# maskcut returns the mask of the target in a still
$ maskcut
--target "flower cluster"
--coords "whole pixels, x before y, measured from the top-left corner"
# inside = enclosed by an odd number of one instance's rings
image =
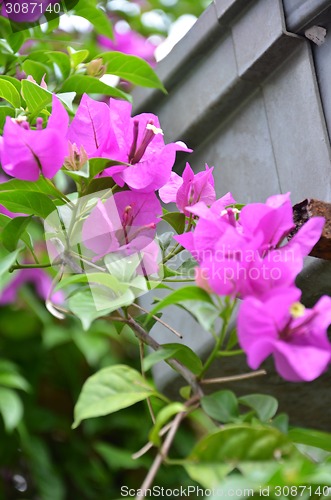
[[[295,285],[296,276],[302,270],[304,260],[320,237],[325,219],[318,217],[309,219],[293,237],[286,239],[294,228],[290,193],[268,197],[265,203],[253,203],[243,207],[237,205],[230,192],[216,201],[212,167],[195,174],[188,162],[181,177],[173,171],[177,151],[192,152],[182,142],[166,143],[157,116],[146,112],[131,118],[131,103],[110,98],[109,103],[95,101],[85,94],[70,125],[66,110],[57,97],[53,97],[52,113],[45,128],[41,118],[37,118],[35,124],[29,124],[27,120],[7,118],[0,144],[0,158],[3,170],[9,175],[23,180],[34,181],[41,175],[50,179],[63,167],[72,170],[80,170],[92,158],[110,159],[102,171],[97,174],[101,179],[111,177],[115,185],[110,198],[101,197],[84,217],[81,229],[81,240],[88,251],[91,263],[99,265],[108,254],[130,256],[144,252],[145,259],[136,270],[138,274],[153,274],[158,268],[158,249],[155,243],[156,227],[163,212],[156,191],[163,203],[175,203],[186,220],[185,231],[174,238],[197,260],[196,283],[210,293],[241,299],[238,320],[238,341],[247,354],[250,367],[257,368],[270,354],[274,356],[277,370],[286,379],[292,381],[313,380],[325,370],[331,359],[331,350],[326,331],[331,321],[331,299],[323,296],[313,309],[307,309],[299,302],[300,292]],[[13,215],[3,208],[2,212],[9,216]],[[17,284],[22,282],[23,276],[17,279]]]
[[[239,211],[236,207],[233,196],[229,193],[209,207],[202,201],[185,209],[198,219],[194,231],[177,236],[177,241],[192,254],[199,264],[196,273],[197,284],[209,292],[243,299],[239,309],[238,322],[238,337],[240,345],[248,355],[248,363],[251,368],[257,368],[270,354],[274,355],[277,371],[286,379],[292,381],[313,380],[325,370],[331,359],[331,347],[327,337],[326,330],[331,321],[331,298],[322,297],[313,309],[307,309],[298,302],[301,294],[295,285],[295,278],[302,269],[304,259],[319,239],[324,225],[324,219],[320,217],[311,218],[286,244],[284,240],[294,228],[292,210],[289,194],[272,196],[264,203],[254,203],[246,206]]]

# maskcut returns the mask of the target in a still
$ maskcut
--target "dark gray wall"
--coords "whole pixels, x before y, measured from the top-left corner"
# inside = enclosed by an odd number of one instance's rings
[[[331,172],[329,131],[331,130],[331,35],[327,34],[324,44],[317,47],[304,36],[306,29],[316,25],[328,28],[331,22],[331,0],[284,0],[284,4],[279,0],[214,0],[190,31],[159,65],[157,71],[169,92],[167,97],[156,91],[137,90],[134,96],[136,111],[150,111],[158,114],[167,140],[183,140],[195,150],[188,158],[182,157],[178,169],[187,159],[195,169],[203,168],[205,163],[215,167],[216,188],[219,196],[230,190],[239,202],[263,201],[272,193],[292,191],[293,204],[309,196],[331,202]],[[294,423],[331,429],[331,406],[328,400],[331,375],[326,375],[312,384],[286,384],[275,374],[269,362],[270,376],[257,380],[255,390],[275,394],[285,409],[291,401],[290,410]],[[310,258],[299,280],[305,302],[312,305],[322,293],[331,293],[331,268],[329,263]],[[163,318],[185,333],[183,339],[196,349],[204,350],[208,344],[206,335],[188,316],[170,308]],[[162,342],[176,341],[164,330],[155,328],[155,335]],[[324,418],[315,422],[312,413],[306,412],[308,396],[310,401],[308,406]],[[158,372],[159,380],[164,383],[170,374],[160,366]],[[253,389],[252,382],[240,387],[239,392],[243,393]],[[247,370],[244,360],[240,366],[236,365],[235,372]],[[228,365],[226,369],[233,372],[234,367]],[[149,297],[144,297],[144,304],[148,303]]]

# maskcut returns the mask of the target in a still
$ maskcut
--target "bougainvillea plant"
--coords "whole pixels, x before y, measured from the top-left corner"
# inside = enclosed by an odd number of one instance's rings
[[[146,411],[140,437],[147,442],[140,450],[132,449],[131,461],[148,470],[142,484],[124,485],[117,495],[147,498],[164,465],[184,468],[195,488],[202,487],[207,498],[212,490],[228,491],[249,489],[251,496],[262,496],[262,489],[272,497],[326,497],[331,485],[330,434],[289,427],[285,414],[277,414],[277,401],[273,396],[255,393],[237,397],[226,384],[256,377],[269,377],[261,364],[272,356],[277,373],[288,383],[313,381],[327,370],[331,361],[331,346],[326,331],[331,322],[331,298],[323,295],[311,309],[300,303],[301,292],[294,283],[307,255],[320,238],[325,220],[320,217],[312,218],[293,235],[294,224],[290,194],[274,194],[263,203],[239,204],[229,192],[220,196],[215,190],[212,166],[186,164],[181,176],[174,169],[176,158],[185,153],[187,162],[192,149],[181,141],[167,143],[158,117],[150,113],[133,114],[130,95],[99,81],[97,73],[91,76],[91,62],[103,63],[103,70],[134,83],[164,89],[148,63],[129,55],[105,52],[87,63],[88,53],[69,48],[66,52],[31,53],[31,57],[8,54],[9,71],[31,70],[32,75],[0,76],[1,114],[0,161],[2,170],[0,180],[0,305],[20,304],[19,292],[24,283],[31,283],[46,306],[38,315],[52,315],[56,333],[48,335],[48,344],[62,342],[67,321],[76,320],[75,338],[88,359],[95,359],[84,343],[98,322],[128,343],[139,353],[140,369],[127,359],[105,362],[78,388],[71,434],[85,427],[91,435],[91,420],[115,414],[144,401]],[[16,392],[30,390],[15,364],[0,364],[0,410],[7,433],[16,430],[19,440],[26,444],[26,428],[22,423],[24,406]],[[163,310],[175,305],[179,315],[184,310],[195,318],[207,346],[214,342],[207,356],[192,350],[185,341],[160,344],[152,336],[158,324],[172,335],[183,336],[162,319]],[[152,379],[162,363],[168,363],[178,383],[178,390],[162,392]],[[224,376],[219,359],[231,356],[244,357],[252,371],[242,373],[242,360],[231,375]],[[193,436],[194,445],[177,456],[171,450],[183,427]],[[105,456],[112,467],[112,449],[99,443],[92,452]],[[148,293],[154,305],[148,310],[142,306],[141,298]],[[98,99],[81,90],[90,84],[91,93],[106,96]],[[23,450],[32,456],[35,449],[31,444]],[[52,498],[66,498],[62,488]],[[210,378],[210,369],[217,370],[217,377]]]

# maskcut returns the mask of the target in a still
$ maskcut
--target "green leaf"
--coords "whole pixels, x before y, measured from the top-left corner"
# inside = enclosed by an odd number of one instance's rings
[[[219,316],[219,311],[217,307],[213,304],[206,302],[198,301],[196,300],[192,301],[188,300],[182,304],[180,303],[185,310],[198,321],[199,324],[207,331],[209,331],[210,327]]]
[[[72,335],[73,340],[77,347],[81,351],[89,365],[94,366],[100,366],[100,361],[102,357],[106,355],[109,351],[109,344],[108,340],[105,336],[97,335],[95,331],[91,331],[91,330],[83,332],[79,329],[74,331]]]
[[[52,93],[36,84],[28,80],[22,80],[22,93],[25,100],[28,108],[31,114],[35,115],[52,102]]]
[[[5,360],[0,360],[0,385],[6,386],[12,388],[20,389],[25,391],[29,391],[30,387],[26,379],[19,374],[17,366],[13,363],[9,361]]]
[[[331,433],[328,433],[311,429],[297,428],[293,428],[289,430],[288,435],[290,440],[296,443],[304,444],[310,446],[318,448],[331,452]]]
[[[198,265],[197,261],[192,257],[190,257],[184,261],[177,269],[177,272],[181,274],[186,276],[193,277],[193,279],[195,275],[194,270]]]
[[[48,51],[50,52],[46,52],[46,54],[51,62],[55,64],[59,70],[61,74],[62,78],[62,80],[64,80],[69,76],[70,72],[70,60],[68,55],[63,52],[57,51]]]
[[[89,54],[89,51],[85,49],[76,51],[76,50],[69,46],[68,45],[67,50],[69,54],[72,67],[75,68],[87,58]]]
[[[30,390],[29,389],[29,385],[25,378],[23,378],[20,374],[16,373],[2,373],[0,369],[0,386],[4,386],[15,389],[20,389],[26,391]]]
[[[179,303],[180,302],[184,302],[187,300],[195,300],[213,304],[212,300],[209,295],[206,291],[196,286],[187,286],[173,292],[163,299],[159,301],[157,305],[149,312],[150,316],[154,315],[162,309],[170,305]]]
[[[43,76],[48,77],[49,69],[44,65],[42,63],[26,59],[22,65],[22,69],[27,75],[31,75],[36,81],[38,85],[41,83]]]
[[[156,445],[156,446],[160,446],[161,442],[160,438],[159,433],[162,427],[175,415],[181,412],[185,412],[187,409],[184,404],[177,402],[173,402],[175,403],[171,403],[160,410],[156,417],[155,423],[149,435],[149,441]]]
[[[15,111],[12,107],[6,106],[0,106],[0,129],[2,130],[4,126],[6,119],[7,116],[14,117],[15,117]]]
[[[24,213],[28,215],[34,215],[45,219],[49,214],[56,210],[56,206],[48,197],[48,196],[42,193],[38,193],[31,191],[4,191],[0,193],[0,203],[4,205],[9,210],[16,213]]]
[[[200,359],[188,346],[182,344],[172,343],[164,344],[156,351],[146,357],[143,362],[143,367],[145,371],[149,370],[152,366],[161,361],[171,358],[177,359],[179,361],[192,371],[195,375],[199,374],[202,368],[202,363]]]
[[[50,450],[45,441],[35,436],[36,435],[31,436],[26,432],[21,432],[21,439],[24,455],[29,465],[30,474],[36,489],[36,493],[39,498],[50,500],[63,500],[65,497],[65,489],[62,478],[59,473],[58,468],[52,462]]]
[[[127,100],[131,102],[132,100],[131,96],[120,90],[106,84],[94,77],[86,75],[73,75],[66,80],[61,88],[61,92],[75,92],[80,95],[85,93],[96,94],[100,94],[109,96],[116,97]]]
[[[21,91],[21,81],[13,77],[6,75],[1,75],[1,80],[4,80],[10,82],[15,87],[19,94]]]
[[[4,256],[0,254],[0,290],[1,290],[5,287],[8,282],[12,277],[12,275],[8,273],[8,271],[15,263],[19,254],[21,251],[21,249],[16,249],[16,250]]]
[[[80,16],[86,19],[93,24],[94,27],[97,34],[103,35],[110,38],[113,38],[113,34],[112,27],[111,23],[108,17],[104,11],[90,4],[85,7],[83,2],[81,6],[79,2],[75,10],[76,15]]]
[[[256,394],[252,394],[238,398],[239,403],[253,409],[256,413],[258,417],[262,422],[266,422],[270,420],[276,413],[278,408],[278,401],[273,397],[268,395]]]
[[[297,457],[297,452],[293,444],[289,442],[288,437],[282,433],[277,429],[260,425],[238,424],[229,424],[220,430],[213,432],[200,440],[194,448],[188,458],[193,461],[203,463],[232,462],[259,460],[273,460],[275,451],[284,458],[292,455]]]
[[[193,464],[184,464],[184,467],[191,478],[205,488],[209,490],[215,488],[215,492],[222,491],[222,497],[224,493],[224,499],[229,499],[230,497],[226,495],[226,493],[223,488],[224,480],[228,474],[232,472],[234,468],[234,465],[221,463]],[[212,497],[208,497],[208,500],[212,500],[216,500],[214,496]],[[245,482],[245,489],[247,486],[247,479]],[[236,483],[236,488],[240,485]],[[207,500],[205,496],[203,500]],[[223,487],[219,487],[220,484]],[[237,496],[233,498],[238,498]]]
[[[212,418],[223,423],[228,423],[233,422],[237,420],[239,416],[238,403],[237,399],[235,395],[232,391],[227,390],[223,390],[214,393],[210,395],[204,396],[201,400],[201,404],[204,411]]]
[[[174,212],[172,213],[168,213],[164,214],[161,218],[167,222],[176,232],[177,234],[181,234],[184,232],[185,228],[185,219],[186,219],[184,214],[178,212]]]
[[[4,99],[8,102],[15,108],[20,108],[21,104],[21,99],[19,93],[13,84],[5,79],[1,77],[0,78],[0,98]]]
[[[157,394],[153,387],[145,380],[139,372],[128,366],[124,365],[115,365],[101,370],[92,376],[88,378],[83,387],[74,411],[75,419],[73,426],[74,429],[79,425],[82,420],[111,414],[145,399],[149,397]]]
[[[116,160],[112,160],[105,158],[93,158],[89,160],[89,179],[91,180],[97,175],[102,172],[105,168],[116,165],[127,165],[126,163],[120,162]]]
[[[93,289],[93,296],[90,290],[79,291],[70,297],[68,301],[69,308],[81,321],[84,329],[88,330],[92,322],[97,318],[105,316],[121,307],[129,305],[133,303],[135,296],[128,287],[121,295],[114,295],[110,290],[108,291],[101,288],[97,288]]]
[[[14,52],[18,52],[18,51],[24,42],[26,36],[24,32],[15,32],[17,33],[12,33],[9,35],[7,40],[9,43]]]
[[[115,184],[112,178],[110,177],[102,177],[91,180],[83,194],[86,195],[113,188]]]
[[[20,398],[15,391],[6,388],[0,387],[0,412],[3,418],[6,431],[9,433],[13,431],[21,420],[23,416],[23,406]]]
[[[18,242],[32,218],[32,216],[28,217],[17,217],[9,221],[9,222],[3,229],[1,235],[1,239],[4,246],[7,250],[12,251],[16,249]]]
[[[94,444],[94,448],[98,454],[102,457],[110,469],[110,470],[115,471],[120,469],[125,470],[132,469],[136,469],[142,466],[142,459],[132,459],[132,452],[114,446],[108,443],[104,442],[98,442]]]
[[[55,188],[50,181],[48,182],[45,178],[41,176],[38,180],[33,182],[29,181],[25,181],[17,179],[13,179],[9,181],[0,184],[0,193],[3,191],[29,191],[41,193],[50,195],[56,198],[59,198],[59,194]]]
[[[121,53],[121,52],[112,51],[99,54],[96,58],[102,58],[105,63],[107,63],[107,73],[115,75],[136,85],[139,85],[145,87],[157,88],[166,93],[166,91],[162,83],[154,71],[148,63],[142,59],[138,57]]]

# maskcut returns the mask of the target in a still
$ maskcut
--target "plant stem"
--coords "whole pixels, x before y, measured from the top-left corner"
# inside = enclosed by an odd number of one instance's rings
[[[186,279],[174,279],[176,278],[172,279],[166,278],[162,281],[165,282],[172,282],[174,283],[179,282],[177,283],[186,282],[195,282],[195,279],[188,278]]]
[[[144,355],[144,345],[143,341],[139,340],[140,359],[141,367],[141,373],[143,378],[145,379],[145,372],[143,367]],[[151,401],[149,397],[146,398],[148,408],[151,418],[153,424],[155,424],[155,415],[153,409],[151,405]]]
[[[181,412],[176,415],[173,421],[169,431],[161,448],[159,452],[156,456],[154,461],[140,489],[142,493],[136,496],[136,500],[141,500],[145,498],[145,491],[150,488],[159,469],[163,461],[166,457],[177,432],[179,426],[182,420],[185,416],[187,412]]]
[[[201,384],[210,384],[223,383],[235,381],[239,381],[265,375],[268,373],[264,370],[259,370],[257,371],[251,372],[239,375],[230,376],[226,377],[213,378],[209,379],[205,379],[201,381]]]
[[[203,392],[197,380],[195,375],[187,368],[178,361],[170,358],[170,359],[164,361],[182,376],[191,387],[194,395],[201,397],[203,396]],[[122,318],[120,320],[124,323],[128,324],[134,331],[138,339],[142,340],[145,344],[149,346],[156,351],[161,347],[144,329],[141,325],[134,320],[129,314],[128,319]],[[119,318],[115,318],[118,320]]]
[[[218,355],[220,349],[226,334],[227,329],[230,321],[235,304],[234,300],[233,303],[229,305],[227,305],[223,312],[223,323],[221,331],[217,339],[214,347],[212,351],[206,361],[198,377],[200,381]]]
[[[222,351],[218,352],[217,357],[229,357],[237,355],[244,354],[244,351],[241,349],[236,349],[238,350]]]
[[[70,204],[72,203],[70,199],[56,187],[56,185],[49,179],[44,177],[44,180],[50,185],[52,189],[57,192],[59,199],[66,202],[66,203]]]
[[[16,270],[25,269],[43,268],[47,268],[52,267],[52,265],[51,263],[43,264],[36,264],[38,263],[32,264],[21,264],[17,263],[9,268],[9,272],[11,273]]]
[[[184,337],[172,327],[168,324],[162,320],[157,316],[156,315],[152,315],[151,317],[168,329],[170,331],[175,334],[178,338],[182,339]],[[144,312],[144,313],[149,314],[148,311],[139,305],[135,303],[133,303],[132,306],[134,306]]]
[[[183,250],[183,247],[177,243],[173,250],[164,258],[163,263],[165,263],[179,253]]]

